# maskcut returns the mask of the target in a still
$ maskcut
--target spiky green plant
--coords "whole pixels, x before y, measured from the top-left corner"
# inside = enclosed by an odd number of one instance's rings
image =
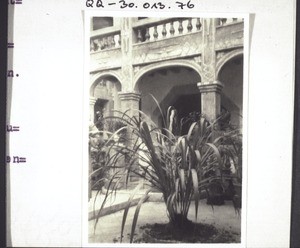
[[[119,120],[126,124],[127,133],[126,146],[122,145],[118,142],[106,142],[107,148],[106,168],[118,169],[116,173],[122,171],[126,174],[126,184],[130,174],[134,174],[143,179],[149,185],[162,193],[167,210],[167,214],[171,225],[175,228],[188,228],[191,222],[187,217],[191,204],[194,200],[195,208],[195,214],[196,220],[198,215],[198,209],[201,192],[209,192],[210,185],[216,182],[224,182],[223,170],[226,168],[225,164],[226,158],[234,158],[232,148],[225,144],[233,134],[224,134],[215,139],[213,134],[217,120],[211,123],[202,116],[196,122],[192,123],[186,135],[175,135],[176,126],[179,122],[176,118],[176,110],[170,107],[163,119],[164,127],[159,127],[152,122],[145,114],[140,111],[140,118],[134,117],[130,117],[127,112],[123,113],[119,112],[117,117],[110,117]],[[132,242],[139,211],[143,202],[147,200],[147,196],[151,189],[151,187],[141,199],[137,206],[132,226],[132,230],[130,240]],[[131,196],[125,209],[121,229],[121,242],[123,235],[124,227],[128,212],[133,196]],[[109,186],[116,177],[114,173],[111,179],[106,194],[111,193],[115,188],[109,190]],[[124,163],[120,163],[122,157],[130,158]],[[122,130],[117,130],[113,135],[115,135]],[[98,222],[99,213],[95,221]]]

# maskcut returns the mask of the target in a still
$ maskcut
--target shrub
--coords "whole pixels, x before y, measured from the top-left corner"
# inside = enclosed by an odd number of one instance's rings
[[[162,193],[164,202],[166,205],[168,218],[172,227],[177,228],[187,228],[191,222],[187,217],[191,203],[195,201],[195,215],[197,219],[199,202],[201,193],[205,192],[208,197],[213,193],[213,189],[218,185],[224,188],[224,183],[235,180],[231,173],[228,173],[228,162],[238,170],[236,154],[237,152],[233,146],[235,139],[241,134],[232,131],[220,133],[215,138],[215,128],[217,121],[211,123],[202,116],[199,116],[198,120],[191,124],[187,135],[176,135],[180,129],[176,126],[179,122],[176,118],[176,110],[171,106],[163,118],[164,127],[159,127],[152,122],[144,113],[140,112],[141,118],[132,117],[128,116],[126,111],[117,117],[110,117],[127,125],[116,131],[113,135],[119,133],[125,128],[127,129],[126,146],[120,145],[120,142],[106,142],[107,151],[106,168],[118,168],[122,170],[126,173],[126,183],[130,174],[134,174],[143,179],[153,188]],[[133,222],[130,240],[132,241],[135,228],[138,217],[139,211],[143,202],[147,200],[147,196],[151,189],[151,187],[141,199],[137,206]],[[119,169],[112,177],[109,181],[106,196],[107,196],[117,189],[114,187],[110,188],[120,171]],[[126,207],[121,228],[121,241],[128,210],[133,196],[131,196]],[[124,164],[119,163],[121,157],[125,156],[130,159]],[[99,218],[99,213],[95,224],[95,228]]]

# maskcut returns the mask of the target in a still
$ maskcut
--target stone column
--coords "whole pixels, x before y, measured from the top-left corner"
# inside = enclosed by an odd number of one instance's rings
[[[94,112],[94,107],[96,102],[96,98],[92,97],[90,97],[89,104],[90,108],[89,106],[90,112],[90,123],[93,123],[94,125],[94,117],[95,119]]]
[[[92,97],[90,97],[89,102],[90,119],[89,122],[89,131],[92,131],[96,129],[97,128],[93,125],[94,123],[94,106],[96,102],[96,98]],[[91,146],[89,142],[89,152],[88,150],[89,156],[89,165],[88,169],[89,175],[91,174],[93,169],[92,169],[91,152]],[[92,191],[91,186],[92,182],[90,178],[89,180],[88,185],[88,199],[89,201],[92,196],[91,193]]]
[[[223,85],[221,82],[217,81],[216,68],[216,53],[215,49],[216,29],[218,19],[214,18],[203,18],[203,30],[202,34],[203,38],[202,59],[202,82],[199,82],[197,85],[201,94],[201,112],[206,116],[209,121],[213,121],[217,118],[220,113],[221,109],[221,92]]]
[[[93,17],[90,17],[90,31],[93,31]]]
[[[213,81],[215,82],[199,82],[197,85],[201,94],[201,113],[205,115],[206,117],[210,122],[215,120],[219,115],[221,111],[221,93],[223,86],[222,82],[217,81]]]
[[[139,93],[133,92],[118,92],[121,102],[121,111],[123,112],[128,111],[125,113],[131,117],[135,117],[139,118],[139,112],[136,110],[139,110],[139,105],[140,99],[141,97]],[[125,145],[131,148],[133,148],[133,144],[134,144],[137,137],[131,132],[127,132],[126,137],[127,141]],[[134,174],[130,174],[129,181],[132,187],[137,183],[141,183],[141,179]],[[136,166],[135,164],[131,167],[133,168],[138,165],[136,161]],[[123,179],[125,183],[126,176],[125,174]]]
[[[216,57],[215,46],[217,18],[204,18],[203,21],[202,42],[203,40],[202,53],[202,72],[201,76],[202,76],[201,80],[204,82],[212,82],[216,80]]]
[[[135,110],[139,110],[139,104],[141,96],[139,93],[133,92],[120,92],[118,93],[121,101],[121,110],[124,111],[122,112],[127,111],[127,114],[131,117],[136,116],[138,117],[139,115],[137,111]]]

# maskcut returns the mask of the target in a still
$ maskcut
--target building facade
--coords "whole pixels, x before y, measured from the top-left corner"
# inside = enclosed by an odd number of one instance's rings
[[[103,116],[111,115],[114,109],[123,111],[128,110],[131,116],[138,115],[137,109],[141,110],[152,118],[153,122],[160,123],[159,110],[149,94],[153,95],[164,109],[173,105],[178,111],[179,117],[183,117],[194,111],[202,112],[210,121],[216,119],[223,109],[231,113],[231,123],[235,125],[242,125],[241,119],[243,108],[243,65],[244,43],[244,24],[243,19],[233,18],[135,18],[94,17],[91,19],[90,52],[90,121],[95,122],[98,117],[96,113],[101,112]]]

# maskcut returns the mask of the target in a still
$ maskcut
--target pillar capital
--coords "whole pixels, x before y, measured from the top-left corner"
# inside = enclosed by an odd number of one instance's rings
[[[198,88],[201,93],[205,93],[212,92],[221,93],[222,90],[224,86],[220,81],[214,81],[212,82],[201,82],[197,83]]]
[[[209,121],[214,121],[219,116],[221,108],[221,94],[223,86],[222,82],[216,81],[210,81],[206,82],[201,82],[197,83],[198,88],[201,94],[201,110],[202,114],[206,115]]]
[[[93,104],[95,104],[97,100],[95,97],[90,97],[89,100],[90,105]]]
[[[130,101],[128,100],[133,101],[139,101],[141,97],[141,94],[140,94],[136,92],[120,92],[118,93],[121,100],[122,101],[126,100]]]
[[[127,114],[132,117],[134,116],[138,116],[139,104],[141,97],[142,96],[138,93],[134,92],[119,92],[119,97],[121,101],[121,108],[123,112],[127,111]]]

